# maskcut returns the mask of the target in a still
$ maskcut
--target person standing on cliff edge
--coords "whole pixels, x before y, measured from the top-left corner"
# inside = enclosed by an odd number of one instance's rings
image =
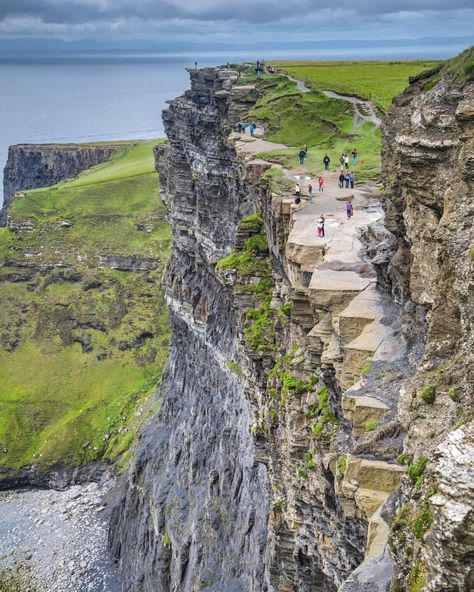
[[[321,214],[317,224],[317,236],[320,237],[324,237],[325,235],[324,226],[325,222],[325,218],[323,214]]]

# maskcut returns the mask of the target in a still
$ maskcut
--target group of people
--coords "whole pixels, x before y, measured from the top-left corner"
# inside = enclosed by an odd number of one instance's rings
[[[350,164],[352,159],[352,165],[356,165],[358,161],[358,152],[355,147],[351,152],[351,159],[350,161],[349,155],[345,153],[340,155],[339,160],[341,171],[347,170],[350,168]],[[308,151],[308,147],[306,146],[300,149],[298,156],[299,158],[300,165],[303,165],[307,156]],[[323,164],[326,171],[330,171],[330,166],[331,160],[328,154],[326,153],[323,158]]]
[[[298,205],[301,201],[302,194],[301,190],[301,186],[299,182],[296,182],[295,186],[294,195],[294,203]],[[319,176],[317,180],[318,190],[319,192],[323,192],[325,183],[323,177]],[[312,202],[313,198],[313,187],[310,182],[307,187],[308,202]]]
[[[243,120],[239,122],[238,126],[238,130],[240,134],[244,133],[245,135],[246,131],[247,127],[248,127],[250,135],[253,136],[255,131],[257,128],[256,122],[252,122],[249,126],[246,121]]]
[[[348,154],[344,154],[346,153],[340,155],[339,160],[341,171],[349,169],[350,160]],[[351,152],[352,165],[356,165],[358,160],[358,152],[356,148],[354,148]]]
[[[345,188],[349,188],[349,187],[353,189],[355,184],[355,175],[353,171],[348,172],[344,173],[342,170],[338,178],[339,182],[339,186],[341,189]]]

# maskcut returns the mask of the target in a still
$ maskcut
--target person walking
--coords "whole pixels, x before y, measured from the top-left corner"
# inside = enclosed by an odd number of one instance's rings
[[[253,136],[255,131],[257,127],[255,123],[253,121],[249,127],[250,135]]]
[[[313,196],[313,188],[311,183],[309,184],[308,185],[308,202],[312,202]]]
[[[350,179],[349,178],[349,173],[346,173],[344,176],[345,183],[345,187],[346,189],[349,188]]]
[[[339,179],[339,186],[341,189],[345,187],[344,186],[345,176],[343,172],[341,170],[341,172],[338,179]]]
[[[324,224],[325,226],[325,219],[323,214],[321,214],[317,224],[317,236],[320,237],[324,237],[325,235]]]
[[[327,171],[329,170],[330,160],[329,156],[326,153],[323,159],[323,162],[325,170]]]
[[[344,169],[345,163],[344,154],[341,154],[340,158],[339,159],[341,170],[342,172]]]
[[[299,183],[297,182],[295,186],[295,203],[300,203],[301,199],[301,188]]]
[[[347,154],[345,154],[344,157],[344,161],[345,169],[348,170],[349,168],[349,158]]]
[[[350,220],[350,219],[353,215],[353,206],[351,201],[349,200],[346,204],[346,211],[347,219]]]
[[[353,190],[355,183],[355,176],[353,171],[352,170],[349,174],[349,178],[350,186]]]
[[[324,190],[324,181],[322,177],[320,176],[319,175],[318,182],[319,192],[323,192]]]
[[[352,159],[352,164],[357,164],[358,153],[356,148],[353,148],[352,153],[351,151]]]
[[[299,159],[300,165],[303,165],[305,160],[306,154],[306,152],[303,147],[299,152]]]

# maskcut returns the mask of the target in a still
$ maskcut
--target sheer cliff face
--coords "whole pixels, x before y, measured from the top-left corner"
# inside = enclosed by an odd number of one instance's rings
[[[251,434],[251,410],[242,386],[226,365],[237,346],[237,329],[233,311],[224,287],[215,277],[215,262],[225,254],[234,243],[237,222],[250,211],[239,179],[238,164],[226,142],[229,130],[226,126],[228,108],[239,108],[239,98],[228,94],[236,73],[210,70],[192,74],[192,90],[172,103],[163,116],[170,144],[156,151],[162,188],[173,227],[174,248],[166,282],[173,334],[170,358],[161,393],[163,401],[159,416],[143,436],[141,449],[120,509],[116,512],[111,543],[120,560],[125,590],[166,591],[170,590],[261,591],[266,589],[264,556],[268,513],[268,483],[265,467],[256,462]]]
[[[164,115],[169,144],[156,150],[162,189],[173,227],[174,249],[166,281],[174,337],[168,367],[160,390],[161,414],[147,427],[112,521],[111,544],[120,565],[126,592],[179,590],[321,592],[387,592],[394,574],[393,591],[420,590],[427,580],[433,591],[447,578],[454,577],[460,591],[468,580],[461,560],[469,555],[468,529],[473,516],[465,484],[472,451],[472,434],[462,426],[473,380],[460,361],[471,361],[472,286],[469,281],[472,204],[472,84],[455,84],[452,78],[443,78],[427,92],[421,79],[398,99],[385,124],[384,168],[386,225],[371,200],[359,203],[367,220],[352,237],[350,254],[335,241],[326,246],[298,244],[298,218],[288,199],[272,193],[262,173],[271,165],[254,157],[230,130],[251,107],[258,89],[239,84],[237,72],[216,69],[191,72],[192,90],[171,103]]]
[[[62,145],[48,144],[38,145],[29,144],[10,146],[8,160],[4,170],[4,205],[0,217],[0,223],[5,225],[8,205],[12,200],[16,191],[49,187],[63,180],[75,177],[82,171],[95,165],[106,161],[115,152],[123,146],[117,145]]]
[[[414,463],[431,459],[424,474],[404,482],[402,491],[403,510],[395,521],[392,547],[397,559],[401,582],[405,574],[417,572],[428,582],[427,590],[472,590],[472,566],[468,557],[472,550],[473,507],[469,490],[473,484],[465,469],[474,461],[472,429],[473,361],[474,286],[472,281],[474,254],[473,218],[474,214],[474,82],[462,75],[441,71],[415,80],[406,91],[396,99],[384,122],[383,174],[385,185],[386,223],[399,241],[390,267],[393,291],[405,306],[407,326],[416,324],[416,317],[425,319],[418,327],[424,350],[417,371],[400,392],[398,415],[406,431],[404,452]],[[425,537],[423,528],[414,536],[408,525],[421,516],[431,528]]]

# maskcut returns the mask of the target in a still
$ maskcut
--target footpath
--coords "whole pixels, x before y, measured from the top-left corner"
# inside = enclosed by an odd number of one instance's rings
[[[309,170],[307,166],[298,164],[298,149],[294,147],[296,166],[288,168],[258,159],[259,153],[289,148],[263,139],[263,130],[257,129],[253,135],[233,133],[231,138],[241,159],[249,165],[265,165],[279,168],[294,187],[297,181],[302,189],[302,203],[295,205],[293,190],[282,196],[281,214],[289,216],[289,232],[285,248],[286,272],[294,290],[294,302],[310,302],[313,309],[320,312],[320,320],[313,326],[306,325],[307,337],[320,366],[334,368],[338,383],[343,390],[341,403],[345,417],[352,425],[354,440],[366,436],[368,422],[377,425],[394,413],[394,400],[389,393],[381,393],[367,388],[365,377],[374,363],[399,363],[406,353],[398,334],[397,313],[392,302],[376,288],[376,273],[363,248],[361,232],[369,226],[383,220],[383,213],[374,184],[356,184],[356,188],[340,188],[338,182],[340,168],[337,154],[331,154],[331,171],[325,171],[322,161],[320,170]],[[339,487],[338,495],[346,515],[363,515],[369,524],[366,559],[382,555],[387,543],[388,527],[381,515],[382,506],[399,483],[404,469],[396,464],[349,455],[345,475]],[[358,110],[358,98],[340,96],[341,100],[347,100],[354,104],[355,118],[366,118],[379,125],[372,107],[365,104],[364,114]],[[317,237],[317,222],[322,213],[325,218],[325,237]],[[350,199],[355,214],[348,220],[345,205]],[[324,178],[324,192],[318,192],[318,175]],[[309,201],[307,189],[309,182],[313,188],[313,200]]]

